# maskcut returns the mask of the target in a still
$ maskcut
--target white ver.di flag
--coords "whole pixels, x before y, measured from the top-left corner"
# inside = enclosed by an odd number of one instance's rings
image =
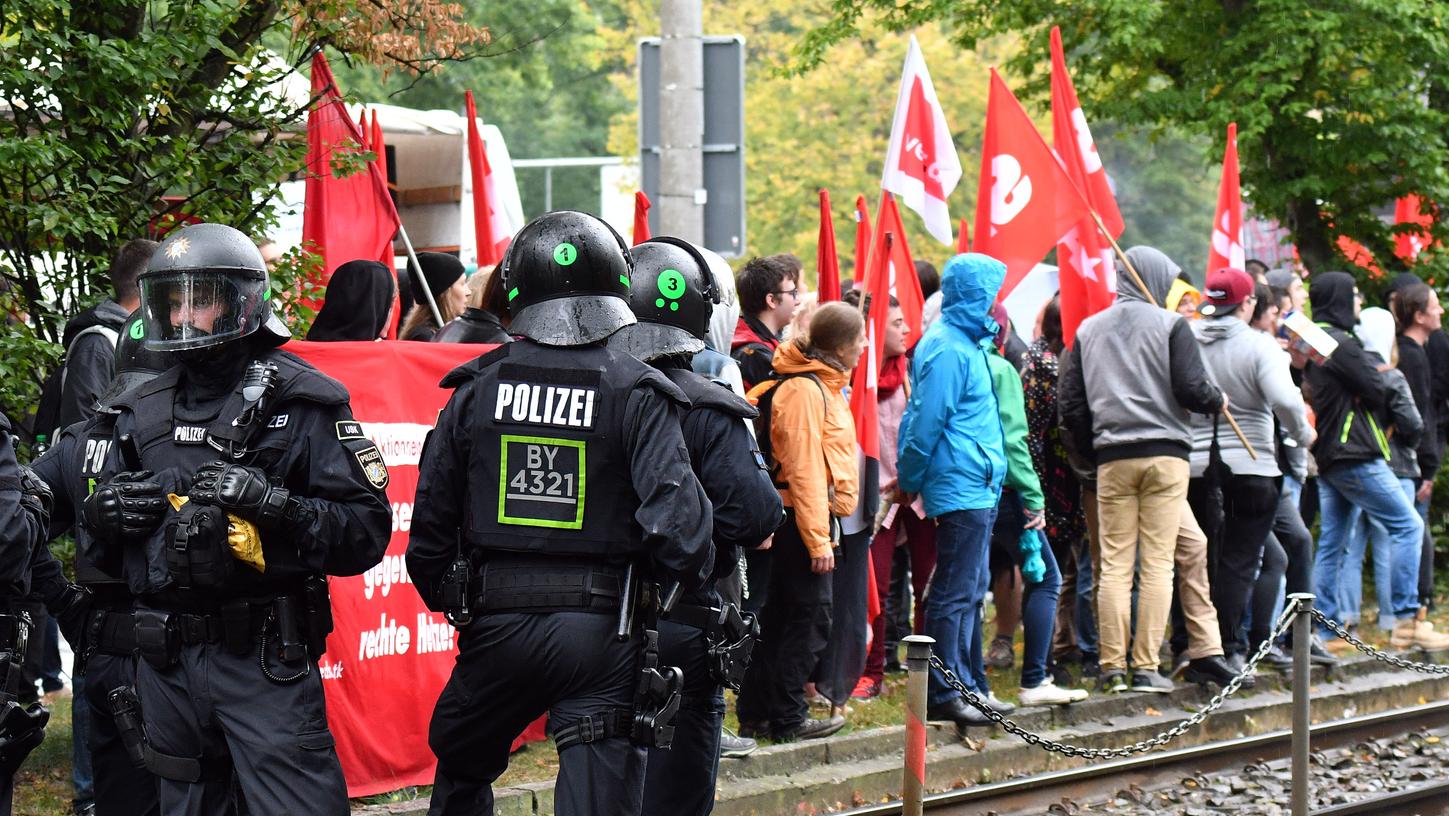
[[[909,42],[882,180],[882,188],[892,193],[922,217],[930,234],[944,244],[953,244],[953,224],[948,212],[946,200],[962,177],[962,169],[918,43],[913,34]]]

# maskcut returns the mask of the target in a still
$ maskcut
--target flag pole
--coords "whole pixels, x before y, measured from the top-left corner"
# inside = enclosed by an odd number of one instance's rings
[[[1106,237],[1138,287],[1153,306],[1162,308],[1164,304],[1159,304],[1145,282],[1107,228],[1094,208],[1089,205],[1088,210],[1102,235]],[[1225,403],[1220,411],[1241,443],[1255,462],[1259,458],[1255,449],[1247,438]]]
[[[405,248],[409,263],[415,274],[413,280],[419,283],[430,311],[439,328],[445,325],[434,297],[423,275],[416,253],[405,228],[399,220],[398,232]]]

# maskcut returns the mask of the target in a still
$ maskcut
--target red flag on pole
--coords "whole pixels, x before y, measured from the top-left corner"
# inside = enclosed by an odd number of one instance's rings
[[[386,265],[394,276],[394,291],[393,304],[388,326],[387,339],[396,339],[401,319],[401,305],[393,244],[389,242],[378,260]],[[388,177],[385,140],[374,108],[371,112],[370,130],[371,134],[370,145],[376,156],[375,162],[386,191]]]
[[[1227,137],[1217,207],[1214,218],[1207,267],[1208,274],[1225,267],[1241,269],[1245,266],[1246,257],[1243,242],[1243,223],[1237,145],[1236,122],[1228,124]]]
[[[1420,197],[1414,193],[1397,199],[1395,210],[1395,224],[1416,224],[1419,229],[1410,232],[1400,233],[1395,236],[1395,254],[1407,263],[1413,264],[1420,253],[1432,245],[1432,241],[1429,231],[1434,222],[1433,214],[1424,212]]]
[[[962,217],[959,221],[959,226],[957,238],[956,249],[956,254],[964,254],[970,252],[970,241],[968,224],[966,218]]]
[[[1053,145],[1069,176],[1114,238],[1120,236],[1124,224],[1066,66],[1059,29],[1054,26],[1051,32]],[[1057,250],[1062,328],[1065,344],[1071,345],[1077,328],[1085,318],[1111,305],[1116,295],[1113,252],[1109,244],[1089,215],[1059,239]]]
[[[1040,262],[1060,238],[1084,219],[1090,219],[1090,210],[1057,157],[1046,144],[1029,117],[993,67],[984,135],[973,246],[973,250],[1004,262],[1008,270],[997,300],[1005,299],[1024,276]]]
[[[348,113],[324,55],[320,50],[313,58],[311,81],[312,95],[315,101],[308,115],[308,151],[306,160],[305,201],[303,220],[303,245],[322,256],[324,284],[338,265],[350,260],[383,258],[401,223],[377,165],[371,162],[360,172],[339,179],[333,172],[334,156],[359,151],[365,142],[361,130]]]
[[[880,243],[876,248],[861,296],[869,299],[869,309],[866,319],[867,342],[865,352],[852,374],[850,402],[859,447],[868,460],[879,461],[879,420],[877,398],[879,367],[883,357],[884,332],[889,309],[889,280],[894,250],[894,234],[887,232],[877,232]]]
[[[900,214],[892,195],[887,192],[883,194],[875,228],[874,245],[872,257],[874,265],[885,270],[884,282],[880,288],[871,288],[871,292],[886,292],[896,295],[906,324],[905,342],[908,349],[922,337],[924,299],[907,242]],[[890,241],[885,240],[887,233],[891,235]],[[889,298],[882,298],[887,304]]]
[[[864,285],[867,275],[866,266],[868,262],[871,238],[871,229],[870,218],[867,203],[864,195],[857,195],[855,210],[856,234],[853,279],[854,284],[857,288]]]
[[[951,244],[951,225],[946,200],[961,178],[962,171],[941,106],[938,100],[916,38],[912,35],[909,41],[882,180],[882,188],[899,196],[908,207],[921,215],[930,234],[943,244]]]
[[[840,273],[835,234],[828,190],[822,188],[819,192],[820,214],[820,222],[817,246],[817,277],[818,299],[820,304],[841,300]]]
[[[465,103],[468,121],[468,151],[473,197],[473,213],[479,266],[495,265],[501,262],[503,254],[511,240],[512,234],[501,211],[501,204],[497,199],[491,171],[478,122],[475,99],[471,91],[465,91]]]
[[[634,246],[649,240],[652,237],[647,214],[652,205],[650,201],[643,191],[636,191],[635,195],[632,237]]]

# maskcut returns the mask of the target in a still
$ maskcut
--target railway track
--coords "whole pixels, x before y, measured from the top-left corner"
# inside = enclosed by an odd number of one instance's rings
[[[1038,814],[1064,799],[1080,802],[1106,798],[1131,785],[1149,790],[1175,782],[1185,775],[1214,772],[1289,756],[1292,730],[1284,729],[1257,735],[1135,757],[928,795],[923,808],[933,816],[964,816],[968,814]],[[1311,728],[1313,751],[1352,745],[1365,740],[1397,736],[1415,730],[1449,727],[1449,700],[1318,724]],[[1350,816],[1354,814],[1449,813],[1449,779],[1345,804],[1313,811],[1314,816]],[[847,810],[840,816],[886,816],[903,813],[900,801]],[[1435,798],[1445,807],[1438,809],[1415,809]]]

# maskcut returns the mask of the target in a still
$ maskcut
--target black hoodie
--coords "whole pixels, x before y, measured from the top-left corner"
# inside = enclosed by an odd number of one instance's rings
[[[1315,276],[1310,287],[1310,300],[1315,321],[1340,345],[1323,365],[1309,363],[1305,371],[1304,392],[1316,415],[1317,440],[1311,449],[1320,470],[1327,472],[1337,465],[1390,459],[1389,446],[1383,431],[1386,427],[1387,387],[1377,367],[1384,362],[1377,355],[1367,351],[1351,331],[1355,325],[1355,281],[1348,273],[1330,272]]]

